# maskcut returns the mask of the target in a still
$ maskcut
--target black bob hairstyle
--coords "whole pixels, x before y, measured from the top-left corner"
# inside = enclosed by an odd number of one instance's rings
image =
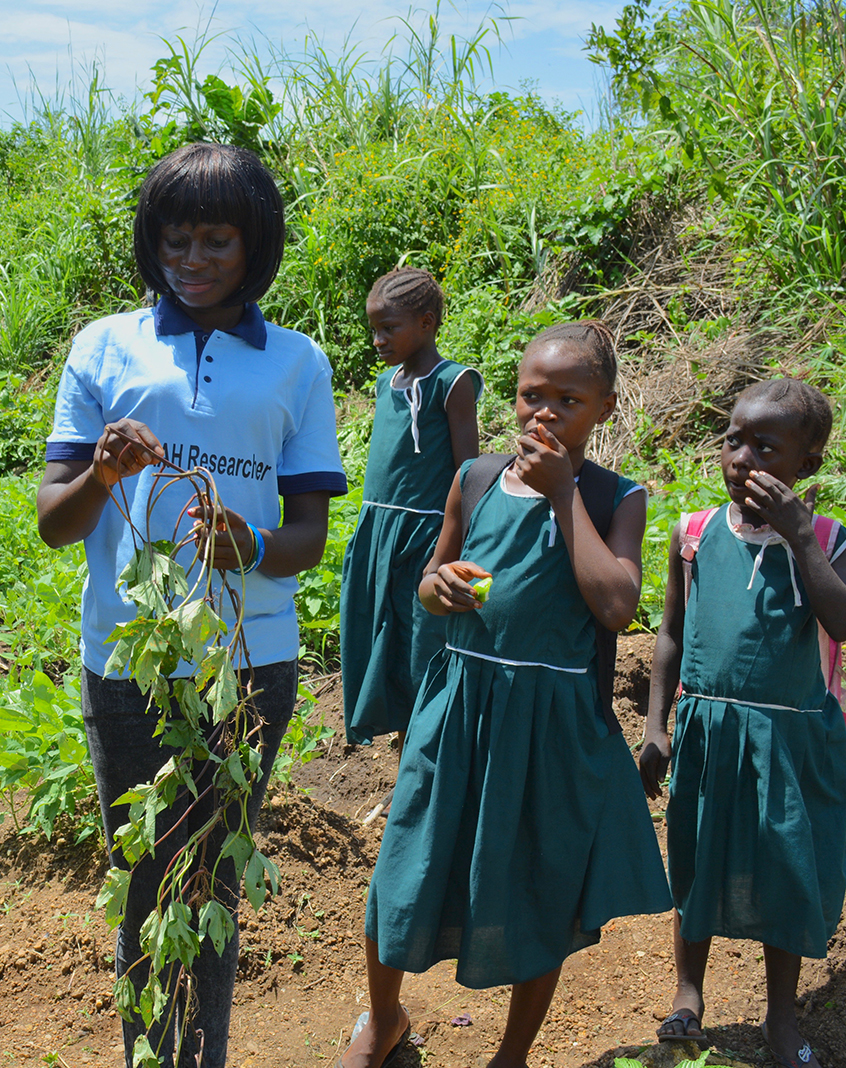
[[[157,163],[148,173],[140,190],[134,225],[134,252],[140,274],[148,288],[155,293],[173,295],[165,281],[157,253],[162,226],[205,223],[224,223],[241,228],[247,256],[247,269],[244,284],[223,303],[229,307],[258,300],[268,289],[280,266],[284,247],[284,210],[282,200],[272,176],[253,152],[230,145],[194,143],[179,148]]]

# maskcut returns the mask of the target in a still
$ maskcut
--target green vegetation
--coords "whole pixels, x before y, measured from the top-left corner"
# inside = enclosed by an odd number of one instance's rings
[[[679,514],[722,499],[716,447],[732,396],[753,378],[788,372],[826,389],[837,405],[835,431],[822,479],[821,504],[841,518],[846,481],[844,285],[844,116],[846,30],[835,0],[690,0],[654,16],[647,0],[633,0],[613,28],[592,28],[590,54],[610,69],[611,95],[603,128],[587,134],[576,116],[543,102],[530,86],[517,95],[478,90],[500,27],[488,19],[469,40],[441,39],[436,8],[424,31],[399,18],[391,55],[369,58],[353,46],[333,60],[314,41],[307,56],[259,59],[232,41],[238,85],[204,69],[204,41],[178,41],[154,67],[148,97],[116,116],[97,77],[63,107],[44,104],[30,124],[0,131],[0,590],[0,787],[16,825],[51,835],[57,820],[72,820],[76,835],[90,834],[98,826],[78,709],[77,611],[84,568],[79,550],[47,551],[35,531],[33,501],[58,378],[73,333],[92,318],[137,305],[144,297],[131,255],[131,219],[140,178],[154,161],[188,139],[218,138],[253,147],[277,176],[287,205],[288,243],[281,273],[262,306],[270,319],[315,336],[335,365],[340,441],[353,492],[332,505],[330,539],[322,565],[303,577],[299,601],[304,660],[319,674],[337,668],[339,586],[343,552],[360,504],[376,366],[363,309],[373,279],[399,263],[429,267],[446,289],[448,315],[439,339],[444,353],[480,367],[488,385],[480,407],[484,449],[505,449],[514,432],[511,409],[519,351],[538,330],[560,319],[601,314],[618,334],[621,404],[613,426],[597,439],[596,455],[649,485],[651,496],[640,625],[654,628],[661,615],[668,535]],[[309,721],[306,700],[279,771],[314,752],[323,728]]]
[[[677,1062],[676,1068],[729,1068],[729,1066],[723,1065],[719,1065],[716,1060],[710,1060],[714,1056],[720,1056],[711,1054],[709,1050],[704,1050],[696,1060],[686,1059]],[[643,1062],[634,1058],[615,1058],[614,1063],[614,1068],[643,1068]]]

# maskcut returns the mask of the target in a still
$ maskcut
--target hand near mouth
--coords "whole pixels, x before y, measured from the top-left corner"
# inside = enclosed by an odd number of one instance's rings
[[[517,444],[518,457],[515,463],[515,470],[523,483],[550,499],[572,489],[575,485],[572,465],[568,452],[553,434],[541,423],[525,431],[518,439]]]
[[[811,520],[817,493],[820,487],[818,483],[810,486],[801,498],[790,488],[778,479],[764,471],[750,471],[743,488],[745,492],[744,507],[788,541],[812,534]]]

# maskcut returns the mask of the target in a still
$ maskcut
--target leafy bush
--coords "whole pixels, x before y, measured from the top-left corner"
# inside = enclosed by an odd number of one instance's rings
[[[344,497],[333,498],[330,506],[329,531],[323,559],[318,566],[299,576],[300,589],[296,597],[297,613],[301,629],[305,632],[301,658],[314,661],[322,668],[337,661],[339,654],[340,595],[343,560],[347,543],[354,530],[362,500],[362,490],[359,486]]]
[[[16,830],[40,832],[51,839],[56,820],[62,817],[72,820],[77,842],[100,830],[100,812],[92,803],[95,787],[82,720],[78,681],[69,674],[60,686],[41,670],[11,672],[0,694],[0,730],[3,740],[0,750],[0,790],[9,808]],[[17,814],[21,796],[26,799],[27,815],[25,820]]]
[[[668,568],[668,555],[670,536],[682,512],[692,512],[724,503],[727,498],[719,464],[715,462],[710,470],[703,465],[684,458],[677,458],[663,450],[659,459],[671,478],[666,484],[651,488],[643,550],[643,574],[642,589],[638,612],[638,622],[650,630],[656,629],[662,620]]]

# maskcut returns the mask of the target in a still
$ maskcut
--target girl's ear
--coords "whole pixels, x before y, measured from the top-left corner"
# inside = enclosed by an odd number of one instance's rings
[[[607,395],[603,403],[603,407],[597,422],[598,424],[606,422],[611,416],[616,409],[617,401],[617,395],[616,391],[610,391]]]
[[[425,330],[435,329],[437,325],[436,315],[430,310],[426,310],[422,315],[420,321],[420,326]]]
[[[821,452],[808,452],[803,460],[797,475],[797,481],[815,476],[822,466],[823,456]]]

